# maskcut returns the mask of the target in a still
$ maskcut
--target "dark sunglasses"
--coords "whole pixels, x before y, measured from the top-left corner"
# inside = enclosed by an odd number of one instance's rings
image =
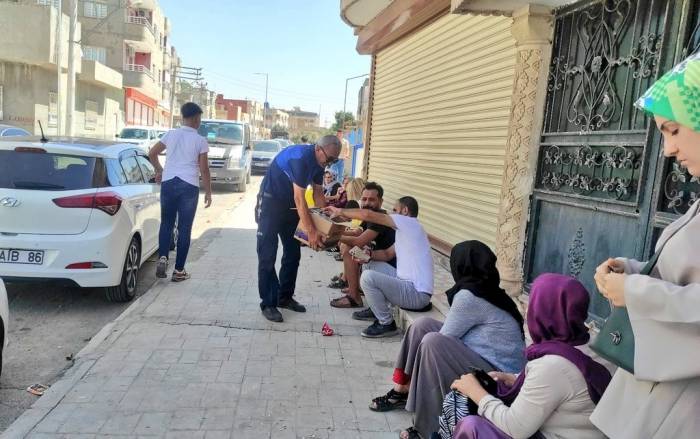
[[[326,166],[334,164],[338,162],[339,158],[337,157],[328,157],[330,156],[326,153],[324,148],[323,147],[319,147],[326,159],[325,164]]]

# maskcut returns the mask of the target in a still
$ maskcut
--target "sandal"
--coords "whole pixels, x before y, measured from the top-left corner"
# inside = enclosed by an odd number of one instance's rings
[[[339,280],[343,280],[343,277],[344,273],[339,273],[339,274],[334,276],[331,278],[331,282],[334,282]]]
[[[343,260],[343,255],[341,254],[335,254],[334,259],[336,260],[334,261],[342,262]]]
[[[404,393],[396,392],[393,388],[385,395],[374,398],[369,406],[369,409],[376,412],[383,412],[405,408],[408,397],[408,393]]]
[[[333,281],[331,281],[328,285],[329,288],[338,289],[346,288],[348,287],[348,283],[344,280],[340,279]]]
[[[421,436],[417,430],[413,427],[409,427],[409,428],[401,432],[399,437],[402,439],[422,439]]]
[[[355,301],[351,296],[345,294],[342,296],[334,299],[330,301],[330,306],[336,308],[358,308],[363,307],[363,304]]]

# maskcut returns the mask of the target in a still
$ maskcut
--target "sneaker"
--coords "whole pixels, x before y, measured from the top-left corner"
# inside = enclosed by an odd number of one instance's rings
[[[156,270],[156,277],[159,278],[166,278],[167,276],[168,261],[167,257],[163,256],[161,257],[160,257],[157,263]]]
[[[361,332],[361,336],[368,338],[380,338],[393,336],[397,334],[398,330],[395,321],[393,321],[387,325],[380,324],[378,320],[375,320],[373,324]]]
[[[370,308],[366,308],[366,309],[359,311],[353,312],[352,317],[352,318],[356,320],[367,321],[372,321],[376,320],[376,317]]]
[[[283,300],[279,302],[278,307],[288,309],[293,311],[302,313],[306,312],[306,310],[305,306],[304,306],[298,302],[293,298],[288,298],[290,299]]]
[[[183,269],[182,271],[176,270],[173,271],[172,278],[171,277],[172,282],[181,282],[187,280],[191,278],[191,275]]]
[[[262,313],[264,317],[268,320],[272,322],[283,322],[283,317],[282,315],[276,307],[266,307],[262,309]]]

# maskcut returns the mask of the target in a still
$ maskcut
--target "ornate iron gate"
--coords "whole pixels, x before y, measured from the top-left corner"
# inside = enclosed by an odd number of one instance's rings
[[[608,256],[628,256],[642,259],[649,254],[659,230],[685,210],[698,195],[697,180],[693,180],[671,161],[660,160],[661,147],[659,134],[650,128],[650,119],[633,107],[634,102],[657,77],[700,42],[700,36],[690,36],[697,23],[700,9],[693,0],[589,0],[568,6],[557,11],[543,130],[538,157],[538,174],[532,199],[525,263],[526,280],[528,284],[540,273],[553,271],[571,274],[581,280],[592,293],[596,291],[593,281],[594,268]],[[593,319],[607,316],[610,306],[595,292],[591,308]]]

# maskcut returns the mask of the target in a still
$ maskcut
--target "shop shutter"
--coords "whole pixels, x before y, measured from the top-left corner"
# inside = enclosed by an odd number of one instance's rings
[[[495,239],[515,63],[515,43],[510,31],[511,18],[447,14],[376,54],[368,168],[368,178],[381,184],[385,187],[385,200],[389,205],[402,195],[411,195],[418,199],[420,206],[419,218],[430,235],[451,245],[467,239],[479,239],[493,247]]]

